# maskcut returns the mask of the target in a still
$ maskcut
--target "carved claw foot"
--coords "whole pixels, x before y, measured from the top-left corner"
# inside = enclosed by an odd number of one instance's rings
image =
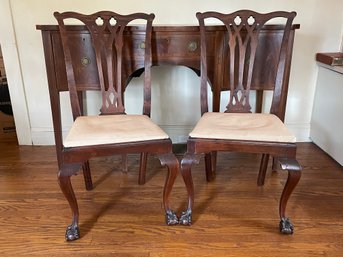
[[[66,241],[71,241],[79,239],[80,237],[79,229],[77,225],[71,225],[67,227],[65,237]]]
[[[291,221],[287,218],[282,218],[280,221],[279,228],[281,233],[284,234],[293,234],[294,228],[294,227]]]
[[[175,225],[179,224],[179,221],[177,216],[175,212],[171,210],[168,210],[166,213],[165,219],[166,217],[166,223],[168,226],[171,225]]]
[[[187,210],[187,211],[182,212],[179,222],[179,224],[184,225],[191,225],[192,221],[192,212],[191,210]]]

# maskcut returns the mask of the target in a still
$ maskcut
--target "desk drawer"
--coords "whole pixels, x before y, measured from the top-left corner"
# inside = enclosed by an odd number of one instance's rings
[[[191,33],[187,32],[173,33],[162,31],[153,32],[152,43],[152,53],[153,65],[163,65],[170,64],[187,66],[198,71],[200,68],[200,36],[198,30]],[[89,90],[99,90],[99,80],[97,70],[95,54],[91,42],[91,38],[89,33],[85,31],[71,32],[73,34],[70,37],[70,47],[72,58],[77,65],[75,73],[76,84],[88,89]],[[145,34],[139,31],[128,31],[124,37],[123,60],[123,80],[134,72],[144,66],[144,60]],[[52,40],[57,86],[61,90],[67,90],[67,81],[65,68],[64,57],[61,40],[59,33],[52,33]],[[208,54],[209,67],[214,67],[214,56],[211,56],[216,45],[216,34],[213,32],[209,38],[209,42],[207,50]]]
[[[78,31],[77,33],[73,32],[69,37],[71,56],[73,63],[77,65],[74,69],[76,84],[88,89],[89,90],[99,90],[99,80],[94,50],[92,46],[90,33],[86,32],[82,32]],[[123,59],[123,68],[124,72],[129,74],[138,69],[144,67],[144,41],[145,37],[144,34],[138,32],[133,35],[128,32],[124,37],[124,43],[122,61]],[[58,88],[62,90],[67,90],[67,78],[66,76],[64,56],[61,39],[59,33],[52,33],[52,39],[53,51],[57,84]]]
[[[190,66],[196,68],[200,68],[200,36],[199,31],[195,31],[191,33],[189,32],[170,33],[162,32],[155,32],[153,35],[153,61],[156,62],[156,65],[160,65],[165,63]],[[209,39],[211,41],[207,50],[209,54],[214,52],[215,42],[215,35],[213,32]]]

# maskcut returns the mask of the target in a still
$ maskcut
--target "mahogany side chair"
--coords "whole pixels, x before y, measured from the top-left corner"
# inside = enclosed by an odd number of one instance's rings
[[[181,171],[186,184],[189,198],[188,209],[182,213],[179,224],[190,225],[192,221],[192,210],[194,202],[194,187],[191,172],[191,165],[198,162],[199,153],[205,155],[205,165],[207,181],[211,181],[214,176],[215,156],[218,151],[257,153],[262,155],[260,174],[263,179],[270,155],[280,164],[282,170],[288,170],[288,178],[281,196],[279,207],[280,222],[279,226],[281,233],[288,234],[293,233],[293,224],[285,214],[286,207],[289,197],[296,186],[301,176],[301,167],[296,159],[296,138],[287,128],[283,122],[288,86],[288,80],[285,70],[286,60],[292,50],[289,38],[293,20],[297,13],[280,11],[263,14],[248,10],[242,10],[227,14],[214,12],[196,13],[200,25],[201,47],[201,117],[189,136],[187,143],[187,151],[181,162]],[[259,38],[261,30],[266,24],[270,26],[282,27],[280,47],[275,51],[278,55],[275,69],[267,72],[273,72],[274,83],[271,87],[267,84],[265,90],[273,90],[271,107],[269,113],[252,113],[252,109],[249,96],[253,77],[255,72],[259,72],[264,69],[259,65],[253,64],[258,53]],[[223,83],[227,83],[230,93],[225,112],[208,112],[207,94],[208,70],[208,58],[206,49],[211,41],[206,39],[206,28],[205,23],[210,17],[224,24],[227,30],[227,35],[222,46],[225,60],[223,66],[217,65],[213,68],[218,72],[222,72]],[[270,22],[276,22],[280,25],[270,25]],[[265,63],[268,63],[268,55],[266,55]]]
[[[84,171],[89,172],[88,160],[93,157],[106,156],[119,154],[142,153],[141,163],[145,161],[148,153],[157,156],[162,164],[167,166],[168,170],[163,192],[163,201],[167,225],[179,224],[175,212],[171,210],[169,198],[175,179],[179,171],[179,163],[172,151],[172,142],[168,135],[150,119],[151,99],[151,71],[152,61],[151,46],[153,14],[135,13],[128,15],[122,15],[108,11],[101,11],[90,15],[86,15],[74,12],[53,13],[58,22],[64,56],[66,71],[67,81],[71,104],[72,113],[74,121],[68,134],[60,147],[56,147],[59,165],[58,180],[61,189],[69,203],[72,213],[72,223],[67,227],[65,237],[68,242],[80,238],[79,225],[79,213],[77,201],[74,193],[70,178],[74,175],[84,166]],[[125,46],[125,30],[131,21],[139,21],[145,24],[145,32],[143,36],[144,44],[142,48],[142,60],[143,66],[138,68],[144,68],[144,102],[142,115],[126,115],[123,100],[123,84],[122,73],[128,63],[123,63],[123,50]],[[88,72],[96,72],[99,78],[99,85],[92,85],[91,90],[100,90],[102,102],[99,115],[87,116],[82,113],[82,104],[79,93],[90,89],[88,85],[81,83],[79,79],[80,75]],[[73,33],[73,26],[68,26],[65,21],[74,20],[82,23],[89,33],[88,37]],[[55,137],[62,137],[61,120],[61,113],[53,113]],[[81,51],[87,51],[88,61],[96,64],[96,71],[87,71],[87,66],[80,65],[80,56],[84,53]],[[89,40],[95,52],[91,53],[80,46],[80,40]],[[50,91],[50,98],[51,102],[59,101],[59,94]],[[91,180],[88,186],[92,187]],[[145,163],[141,167],[145,168]],[[91,175],[86,173],[86,177]]]

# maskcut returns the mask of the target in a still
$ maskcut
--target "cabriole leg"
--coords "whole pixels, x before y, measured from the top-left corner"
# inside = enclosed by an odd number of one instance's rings
[[[290,219],[285,215],[286,207],[288,201],[292,193],[299,181],[301,176],[301,167],[298,162],[294,159],[289,160],[287,159],[280,159],[278,160],[281,164],[281,168],[284,170],[288,169],[288,178],[281,196],[279,208],[280,221],[279,228],[281,233],[284,234],[292,234],[294,231],[294,227]]]
[[[183,225],[191,225],[192,221],[192,210],[194,202],[194,187],[191,172],[191,166],[195,158],[193,154],[186,154],[183,158],[181,162],[181,171],[186,187],[188,195],[188,207],[186,211],[182,212],[179,223]]]
[[[179,163],[177,159],[174,154],[171,153],[167,154],[159,155],[158,157],[160,161],[163,166],[167,166],[168,170],[167,177],[165,183],[163,194],[163,202],[165,211],[166,219],[166,224],[169,225],[177,225],[179,222],[178,218],[176,214],[171,208],[169,198],[176,178],[179,171]]]
[[[78,168],[76,168],[72,173],[70,169],[66,170],[61,169],[58,175],[58,181],[61,189],[69,204],[72,211],[72,221],[71,225],[68,226],[66,230],[65,239],[68,241],[72,241],[78,239],[80,236],[78,225],[79,215],[78,205],[77,202],[71,183],[70,178],[72,174],[77,172]]]

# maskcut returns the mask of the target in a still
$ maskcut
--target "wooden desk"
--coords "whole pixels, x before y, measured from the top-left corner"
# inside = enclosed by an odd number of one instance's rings
[[[200,71],[200,38],[198,26],[153,26],[153,32],[152,45],[153,65],[182,65],[191,68],[199,75]],[[259,66],[253,77],[252,89],[257,90],[267,90],[272,88],[274,78],[272,76],[276,62],[274,53],[279,50],[282,37],[282,33],[279,25],[269,25],[264,28],[260,38],[260,42],[255,63]],[[58,26],[50,25],[37,25],[37,29],[42,31],[49,85],[54,87],[59,91],[63,91],[67,90],[66,76]],[[218,112],[219,108],[220,92],[229,88],[223,86],[228,79],[228,73],[225,69],[225,61],[224,54],[216,57],[213,54],[219,47],[223,53],[227,50],[226,44],[227,40],[224,26],[210,26],[208,29],[212,43],[208,50],[208,58],[210,70],[208,72],[213,93],[213,110]],[[77,83],[86,84],[89,90],[98,90],[99,86],[94,54],[91,48],[90,36],[84,26],[70,26],[70,31],[75,34],[76,48],[72,50],[75,54],[74,57],[80,59],[80,69],[77,75]],[[144,43],[142,31],[143,28],[139,26],[133,26],[125,32],[124,63],[125,61],[123,79],[126,85],[127,85],[131,77],[141,74],[143,65]],[[292,49],[294,38],[294,31],[300,27],[299,25],[293,25],[289,45]],[[291,58],[291,53],[286,59],[287,83],[288,82]],[[214,66],[221,67],[215,74],[214,70]]]

